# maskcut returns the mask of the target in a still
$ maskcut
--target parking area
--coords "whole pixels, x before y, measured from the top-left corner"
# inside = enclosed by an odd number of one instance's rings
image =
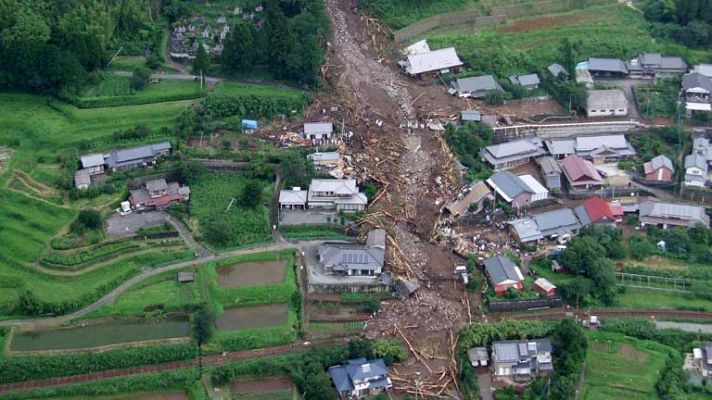
[[[312,225],[333,223],[338,220],[338,216],[336,212],[332,211],[293,210],[285,210],[280,211],[279,219],[280,225],[288,226],[291,225],[300,225],[307,224]]]
[[[107,233],[111,236],[121,237],[134,234],[141,228],[147,228],[164,224],[168,222],[168,214],[162,211],[150,211],[152,212],[134,213],[124,216],[114,213],[107,221]]]

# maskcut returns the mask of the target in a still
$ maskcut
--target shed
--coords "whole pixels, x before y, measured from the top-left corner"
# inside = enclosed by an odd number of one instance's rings
[[[626,98],[624,93],[619,89],[611,89],[607,90],[589,90],[587,100],[587,117],[612,116],[624,116],[628,114],[628,101]]]
[[[483,366],[487,366],[489,359],[487,349],[484,347],[475,347],[467,350],[468,359],[473,367]]]
[[[177,279],[179,283],[186,283],[193,282],[194,280],[194,274],[191,272],[179,272],[177,276]]]
[[[555,77],[557,77],[562,74],[566,76],[568,76],[569,75],[565,68],[559,64],[557,63],[553,63],[547,67],[548,71]]]
[[[253,130],[258,128],[258,121],[249,119],[242,119],[241,121],[241,125],[242,129],[248,129]]]
[[[539,278],[535,280],[534,285],[536,291],[547,297],[552,297],[556,296],[556,286],[549,281],[545,278]]]
[[[333,132],[333,123],[329,122],[318,122],[314,123],[304,123],[304,137],[307,139],[330,139]]]

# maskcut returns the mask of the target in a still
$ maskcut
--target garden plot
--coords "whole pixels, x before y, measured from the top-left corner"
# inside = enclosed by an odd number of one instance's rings
[[[221,287],[229,288],[236,287],[254,285],[276,284],[281,283],[284,279],[287,263],[286,259],[278,261],[259,261],[228,265],[221,265],[216,268],[218,275],[218,282]]]
[[[263,328],[279,326],[285,324],[287,320],[288,308],[288,304],[272,304],[265,305],[246,307],[228,309],[216,319],[216,326],[219,331],[258,328]]]
[[[242,380],[234,381],[228,385],[232,400],[290,400],[294,398],[294,384],[288,376],[284,375],[259,379]]]
[[[87,349],[136,342],[189,337],[190,333],[190,323],[184,320],[166,320],[168,321],[139,323],[132,322],[120,323],[107,323],[61,329],[18,332],[13,336],[10,346],[10,351],[37,351]]]

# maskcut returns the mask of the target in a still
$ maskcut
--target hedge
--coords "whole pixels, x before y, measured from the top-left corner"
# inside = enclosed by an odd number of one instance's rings
[[[189,100],[203,97],[205,94],[198,92],[193,93],[173,94],[148,97],[130,96],[119,96],[100,98],[77,98],[71,99],[71,103],[77,107],[82,109],[99,108],[123,106],[140,105],[176,101]]]
[[[132,252],[139,249],[140,245],[136,243],[128,241],[123,241],[102,245],[83,252],[65,254],[58,252],[51,252],[45,255],[41,260],[42,264],[51,267],[63,269],[74,269],[74,267],[94,261],[125,253]]]
[[[146,375],[135,375],[118,378],[107,379],[86,383],[26,391],[6,393],[2,395],[3,400],[19,400],[43,398],[58,398],[82,396],[103,396],[124,393],[176,389],[184,390],[195,382],[199,373],[197,368],[191,368],[183,370],[169,371]]]
[[[12,356],[0,360],[0,383],[6,383],[49,378],[59,376],[77,375],[104,370],[125,368],[137,366],[192,359],[198,357],[198,348],[194,342],[187,343],[150,346],[111,350],[100,352],[75,353],[58,355]]]
[[[690,353],[692,348],[696,347],[704,342],[712,341],[712,334],[686,332],[679,329],[657,329],[654,323],[645,318],[606,318],[603,323],[602,328],[603,331],[616,332],[642,340],[651,340],[668,346],[682,353]]]
[[[269,118],[279,114],[285,114],[290,115],[293,110],[300,110],[306,105],[306,99],[303,97],[297,99],[293,98],[268,97],[253,95],[214,95],[207,96],[203,103],[207,114],[216,118],[222,118],[232,116],[255,118]]]

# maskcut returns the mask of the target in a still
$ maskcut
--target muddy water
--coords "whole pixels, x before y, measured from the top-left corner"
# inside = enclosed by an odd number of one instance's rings
[[[225,288],[253,285],[273,284],[280,283],[284,280],[285,271],[287,263],[285,259],[281,261],[264,261],[243,263],[231,265],[219,266],[216,269],[218,273],[218,282],[220,286]]]
[[[32,351],[47,350],[80,349],[140,341],[187,337],[190,335],[190,323],[184,320],[169,320],[159,322],[131,323],[118,323],[114,322],[62,329],[19,332],[14,335],[10,347],[11,351]]]
[[[234,308],[225,310],[223,314],[218,317],[216,321],[216,326],[218,330],[236,330],[241,329],[270,327],[282,325],[286,323],[288,309],[287,304],[272,304],[268,305]]]

